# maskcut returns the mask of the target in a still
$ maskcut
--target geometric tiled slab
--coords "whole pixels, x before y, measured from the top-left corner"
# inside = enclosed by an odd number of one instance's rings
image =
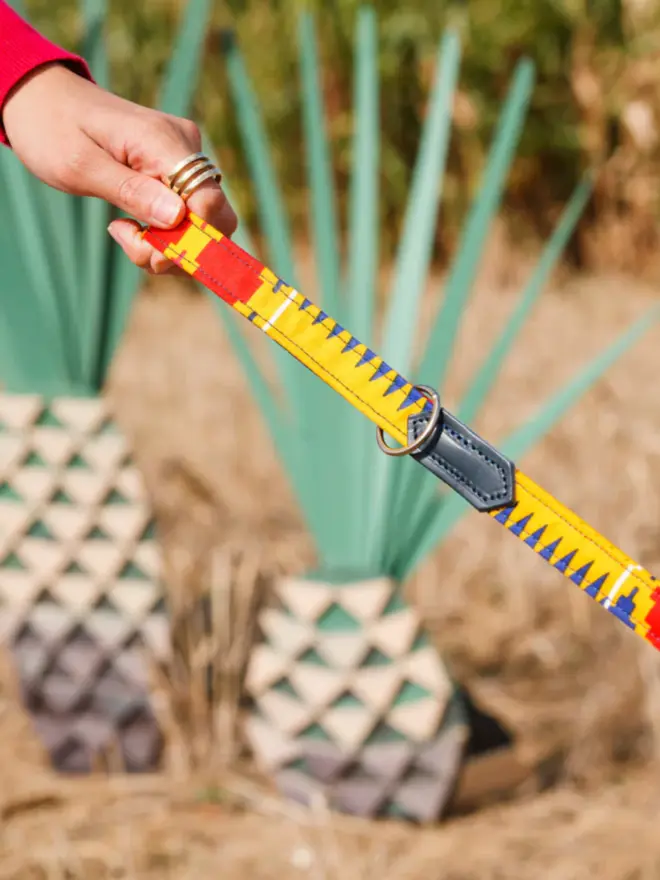
[[[101,398],[60,398],[49,402],[33,395],[0,395],[0,640],[10,648],[16,664],[25,703],[56,768],[68,772],[89,772],[108,751],[129,771],[145,772],[158,766],[163,740],[149,703],[143,645],[159,659],[165,659],[169,652],[167,619],[160,579],[160,552],[140,475],[132,462],[124,438],[116,428]]]
[[[427,822],[439,819],[453,792],[469,732],[462,699],[424,631],[417,612],[403,600],[399,585],[386,578],[339,585],[300,579],[283,579],[276,584],[274,606],[264,609],[259,620],[263,638],[252,652],[246,685],[255,706],[246,731],[257,760],[286,796],[308,804],[316,793],[322,792],[335,810],[366,817],[389,816]]]

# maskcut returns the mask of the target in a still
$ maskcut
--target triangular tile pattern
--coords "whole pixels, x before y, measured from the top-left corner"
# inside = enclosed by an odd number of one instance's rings
[[[253,650],[245,684],[255,706],[246,731],[256,757],[284,795],[308,804],[315,793],[323,793],[336,810],[366,817],[388,816],[423,822],[439,819],[452,794],[469,733],[462,702],[438,655],[426,637],[417,612],[404,601],[399,586],[387,577],[340,585],[289,578],[276,583],[274,602],[261,613],[260,623],[263,639]]]
[[[0,639],[11,647],[19,672],[25,703],[57,769],[67,772],[89,772],[102,752],[120,753],[122,764],[128,771],[143,772],[157,768],[163,741],[148,700],[145,662],[135,643],[146,643],[159,660],[165,660],[169,649],[160,582],[160,553],[151,526],[151,516],[140,476],[130,458],[125,439],[117,429],[102,399],[57,399],[48,403],[37,396],[0,395]]]

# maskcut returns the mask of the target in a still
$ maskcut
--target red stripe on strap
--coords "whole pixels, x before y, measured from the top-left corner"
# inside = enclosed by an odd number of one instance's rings
[[[194,261],[200,266],[192,275],[222,299],[230,304],[237,302],[247,303],[262,284],[260,274],[263,269],[262,264],[228,239],[217,240],[209,238],[208,243]],[[173,229],[165,230],[149,228],[144,232],[144,239],[161,253],[170,246],[176,248],[187,229],[194,225],[187,219]]]

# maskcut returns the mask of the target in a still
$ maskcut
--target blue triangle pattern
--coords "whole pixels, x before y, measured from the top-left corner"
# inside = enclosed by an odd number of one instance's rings
[[[374,374],[369,381],[374,381],[382,377],[391,370],[391,367],[383,361],[377,369]]]
[[[514,509],[515,509],[516,505],[515,504],[501,510],[494,519],[501,524],[506,525],[510,516]]]
[[[302,302],[299,306],[299,310],[305,310],[312,304],[311,300],[305,297]]]
[[[359,367],[370,362],[376,357],[376,353],[370,349],[367,348],[362,356],[356,366]]]
[[[594,599],[606,581],[610,573],[606,573],[587,586],[585,589],[586,593]]]
[[[542,558],[549,561],[559,545],[562,539],[557,539],[556,541],[541,550],[542,551],[537,551]]]
[[[566,572],[577,552],[575,549],[554,564],[554,567],[559,571],[563,573]]]
[[[525,538],[525,543],[533,549],[536,549],[537,544],[538,544],[547,528],[547,524],[538,529],[526,539]]]
[[[423,410],[423,413],[427,414],[431,414],[433,410],[434,406],[434,402],[431,400],[427,400]]]
[[[315,325],[322,322],[326,319],[328,318],[328,314],[321,310],[313,322],[313,325]]]
[[[248,319],[251,322],[253,322],[257,316],[257,312],[256,311],[252,311]]]
[[[581,586],[585,578],[592,566],[594,562],[589,562],[583,566],[570,577],[570,580],[577,585]]]
[[[355,337],[351,337],[346,344],[342,350],[342,353],[345,353],[354,349],[359,344],[359,340]]]
[[[513,524],[509,526],[509,531],[516,536],[520,536],[525,528],[532,518],[532,514],[528,514],[520,520]]]
[[[335,324],[328,334],[327,339],[333,338],[341,333],[344,329],[339,323],[335,323]]]
[[[391,394],[405,386],[406,381],[402,376],[397,375],[394,379],[389,387],[385,392],[384,396],[387,396]]]
[[[282,279],[278,279],[276,283],[273,287],[273,291],[274,293],[278,293],[284,284],[283,280]]]
[[[412,405],[420,400],[423,396],[421,392],[413,386],[405,399],[398,408],[399,412],[400,411]]]

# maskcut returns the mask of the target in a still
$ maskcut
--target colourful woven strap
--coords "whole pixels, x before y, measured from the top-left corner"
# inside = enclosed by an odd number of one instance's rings
[[[147,241],[235,309],[294,356],[388,434],[405,446],[409,416],[428,410],[432,402],[337,322],[253,257],[192,213],[179,227],[170,231],[147,229],[144,234]],[[660,585],[654,577],[522,473],[516,469],[514,503],[487,513],[634,631],[660,649]]]

